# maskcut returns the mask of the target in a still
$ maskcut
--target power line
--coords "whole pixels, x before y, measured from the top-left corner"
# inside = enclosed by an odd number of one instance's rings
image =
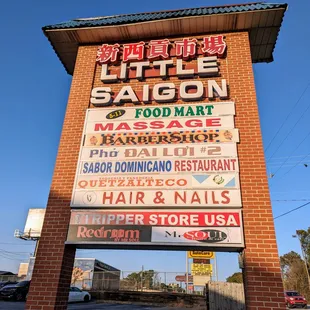
[[[310,135],[310,130],[309,132],[303,140],[298,144],[297,148],[293,149],[293,153],[292,151],[291,155],[294,154],[294,153],[300,146]],[[279,170],[283,167],[286,162],[287,164],[287,162],[290,158],[289,156],[282,164],[273,174],[273,176],[275,176]],[[301,164],[301,161],[305,159],[308,155],[306,155],[303,159],[296,164],[296,167],[300,162]],[[295,166],[292,168],[293,169]],[[310,108],[310,105],[309,106]]]
[[[270,163],[267,163],[268,166],[278,166],[282,164],[284,162],[274,162]],[[286,163],[287,165],[291,165],[294,164],[299,163],[299,159],[298,161],[291,161]]]
[[[309,190],[293,190],[291,191],[289,192],[291,193],[309,193]],[[273,191],[272,194],[278,194],[287,193],[287,191]]]
[[[271,168],[276,168],[281,166],[284,167],[291,167],[295,165],[295,164],[297,165],[302,163],[299,162],[291,162],[293,163],[288,163],[282,166],[281,164],[268,165],[270,171]],[[307,164],[307,162],[303,162],[302,164],[305,164],[303,163]]]
[[[0,252],[5,252],[5,253],[17,255],[22,254],[28,254],[31,252],[21,252],[7,251],[3,249],[0,249]]]
[[[0,252],[0,257],[7,258],[7,259],[11,259],[16,260],[14,259],[23,260],[28,260],[30,255],[29,256],[30,252],[28,255],[13,255],[2,252]]]
[[[282,177],[282,178],[286,175],[293,169],[298,165],[303,162],[304,162],[304,160],[310,155],[310,151],[308,154],[309,155],[307,155],[303,158],[295,165],[286,172]]]
[[[5,256],[0,253],[0,257],[10,260],[21,261],[25,261],[25,259],[21,259],[9,257]]]
[[[34,247],[34,244],[27,244],[26,242],[23,244],[14,244],[7,242],[0,242],[0,244],[4,244],[12,246],[30,246]]]
[[[310,201],[310,199],[288,199],[286,200],[284,199],[280,200],[282,199],[278,200],[273,200],[272,198],[272,201],[279,202],[290,202],[305,201]]]
[[[309,104],[306,110],[302,113],[300,117],[291,129],[288,134],[286,134],[284,138],[273,153],[272,152],[271,158],[270,156],[267,160],[269,161],[276,153],[282,145],[287,139],[292,132],[300,121],[306,114],[306,113],[310,108],[310,104]]]
[[[299,98],[296,102],[292,109],[290,111],[285,119],[276,133],[272,139],[269,143],[265,150],[265,154],[266,153],[272,143],[278,135],[281,130],[283,127],[285,123],[291,115],[295,108],[298,104],[307,90],[310,85],[310,83],[309,82]]]
[[[274,217],[274,220],[284,216],[295,211],[304,207],[310,204],[310,202],[308,202],[298,207],[293,209],[278,216]]]
[[[304,154],[302,155],[288,156],[279,157],[275,157],[271,160],[285,159],[288,157],[295,158],[297,158],[305,156]]]

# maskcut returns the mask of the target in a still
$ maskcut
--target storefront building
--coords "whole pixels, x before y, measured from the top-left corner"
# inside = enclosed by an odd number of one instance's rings
[[[67,300],[76,248],[188,250],[239,252],[244,271],[245,292],[247,309],[284,309],[283,290],[266,171],[252,66],[253,63],[273,61],[273,52],[287,4],[254,3],[248,4],[80,19],[42,28],[66,70],[73,77],[52,184],[26,309],[66,309]],[[48,292],[45,285],[47,276],[50,280]]]

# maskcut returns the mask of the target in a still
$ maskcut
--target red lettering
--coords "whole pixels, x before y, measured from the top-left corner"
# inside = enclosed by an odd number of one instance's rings
[[[146,129],[148,128],[146,122],[138,122],[134,123],[133,129]]]
[[[88,238],[92,238],[94,233],[94,230],[92,229],[90,229],[86,231],[86,237]]]
[[[189,163],[183,160],[181,162],[181,171],[187,171],[186,168],[186,163]]]
[[[211,167],[210,171],[216,171],[217,170],[216,165],[216,160],[210,160],[210,167]]]
[[[166,180],[165,184],[168,186],[173,186],[175,182],[174,181],[173,179],[170,179]]]
[[[86,238],[86,236],[87,228],[84,226],[78,226],[77,234],[77,238]]]
[[[219,118],[214,118],[210,119],[206,119],[206,127],[210,127],[221,126],[220,120],[222,119]]]
[[[174,164],[176,173],[177,171],[181,171],[179,165],[180,167],[180,161],[176,160]]]
[[[107,192],[103,192],[103,196],[102,201],[103,204],[112,204],[113,200],[113,193],[112,191],[110,195],[109,196]],[[106,202],[107,201],[109,202]]]
[[[178,199],[179,199],[184,203],[186,204],[187,200],[187,197],[186,192],[183,192],[183,197],[177,192],[175,192],[174,199],[174,200],[176,204],[178,203]]]
[[[113,131],[113,125],[114,125],[113,123],[109,123],[105,124],[105,127],[102,123],[100,124],[95,124],[94,132],[95,131]]]
[[[122,122],[124,123],[120,123],[115,129],[116,131],[121,130],[131,130],[130,125],[129,127],[128,123]]]
[[[144,199],[143,201],[144,197],[144,192],[137,192],[136,200],[136,204],[138,204],[138,202],[142,202],[140,203],[144,204]]]
[[[185,122],[185,126],[190,127],[203,127],[203,125],[202,121],[194,119],[192,120],[188,120]]]
[[[197,192],[195,191],[193,194],[191,201],[191,205],[192,204],[196,202],[199,204],[201,204],[201,201],[199,196]]]
[[[183,127],[180,123],[179,121],[175,120],[173,121],[172,121],[168,124],[166,128],[168,129],[169,127],[169,129],[174,127],[179,128],[183,128]]]
[[[115,202],[115,204],[122,203],[124,203],[125,205],[126,201],[124,193],[120,192]]]
[[[233,169],[231,170],[235,170],[236,168],[236,159],[231,159],[231,162],[233,166]]]
[[[150,129],[158,129],[165,128],[165,125],[163,121],[153,121],[151,122],[150,123]]]
[[[118,236],[119,238],[123,238],[125,236],[125,232],[124,229],[120,229],[119,231],[118,229]]]
[[[101,228],[103,232],[103,236],[104,238],[108,238],[108,234],[111,233],[111,230],[105,230],[104,232],[104,227]]]
[[[187,232],[183,235],[186,239],[191,240],[205,240],[210,238],[210,234],[209,232],[197,231],[189,231],[191,232]]]
[[[229,193],[229,191],[225,190],[227,191],[222,191],[221,193],[221,197],[225,199],[220,202],[223,204],[229,204],[230,200]]]
[[[111,238],[118,238],[119,234],[118,236],[118,230],[114,229],[115,230],[112,230],[111,234]]]
[[[219,201],[216,200],[216,196],[214,191],[212,191],[212,200],[213,204],[219,204]]]
[[[94,230],[94,237],[99,238],[100,238],[102,234],[102,230],[100,229],[96,229],[98,230]]]

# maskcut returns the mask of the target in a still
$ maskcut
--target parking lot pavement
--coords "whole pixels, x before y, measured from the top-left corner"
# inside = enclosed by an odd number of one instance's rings
[[[154,309],[159,310],[172,310],[173,308],[160,307],[142,306],[138,305],[118,304],[96,304],[96,302],[91,302],[87,303],[81,303],[69,304],[68,309],[69,310],[150,310]],[[0,310],[24,310],[25,308],[25,302],[14,302],[0,301]],[[186,309],[179,308],[175,308],[174,309],[180,310],[184,310]],[[308,309],[310,309],[310,305],[308,305]]]
[[[0,310],[24,310],[25,306],[25,302],[18,302],[4,301],[0,301]]]
[[[119,310],[124,310],[128,309],[137,310],[148,310],[155,309],[154,307],[146,306],[133,305],[123,304],[107,304],[109,303],[96,304],[96,302],[90,302],[88,303],[81,303],[69,304],[68,309],[69,310]],[[156,307],[157,310],[160,310],[158,309],[160,308]]]
[[[92,302],[88,303],[82,303],[70,304],[68,308],[68,310],[116,310],[150,310],[154,309],[159,310],[189,310],[187,307],[187,309],[179,308],[161,307],[145,306],[139,305],[119,304],[114,304],[116,303],[110,304],[106,303],[100,304],[101,303],[97,304],[95,302]]]
[[[101,304],[97,304],[94,300],[93,302],[85,303],[79,303],[69,304],[68,309],[69,310],[132,310],[150,310],[154,309],[159,310],[170,310],[173,308],[159,307],[143,306],[139,305],[117,304],[109,304],[105,303]],[[4,301],[0,301],[0,310],[24,310],[25,308],[25,302],[16,302]],[[181,308],[177,308],[177,310],[182,310]]]

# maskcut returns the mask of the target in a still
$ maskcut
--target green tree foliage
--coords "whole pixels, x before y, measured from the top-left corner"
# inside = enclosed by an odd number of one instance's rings
[[[232,283],[243,283],[243,279],[242,272],[237,272],[235,273],[226,279],[227,282]]]
[[[153,270],[145,270],[147,271],[134,272],[130,274],[125,278],[123,279],[121,283],[123,287],[127,287],[127,289],[136,290],[140,290],[144,288],[147,289],[152,289],[154,285],[155,271]]]
[[[280,261],[283,278],[284,288],[287,290],[295,290],[304,295],[309,299],[310,296],[309,292],[309,288],[307,274],[304,263],[300,255],[293,251],[292,251],[280,257]]]
[[[301,244],[302,249],[306,260],[308,269],[310,272],[310,228],[309,226],[307,230],[297,230],[296,232]]]

